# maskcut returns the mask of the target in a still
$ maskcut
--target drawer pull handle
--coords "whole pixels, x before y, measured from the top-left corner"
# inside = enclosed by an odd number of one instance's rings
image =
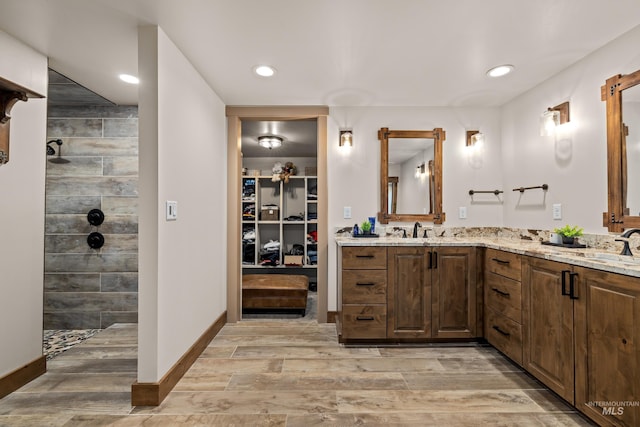
[[[494,287],[492,290],[502,296],[506,297],[510,296],[510,293],[502,291],[499,289]]]
[[[356,255],[356,258],[374,258],[374,255]]]
[[[509,337],[510,335],[509,333],[502,331],[499,327],[494,325],[492,328],[504,336]]]
[[[372,316],[358,316],[357,315],[356,320],[369,321],[373,321],[374,319],[374,317]]]
[[[511,262],[507,260],[502,260],[497,258],[492,258],[492,260],[500,264],[508,264]]]
[[[359,282],[355,284],[357,285],[355,286],[374,286],[375,284],[376,283],[363,282]]]

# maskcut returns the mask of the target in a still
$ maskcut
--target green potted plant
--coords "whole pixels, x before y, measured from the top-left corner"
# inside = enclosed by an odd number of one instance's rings
[[[576,226],[565,225],[564,227],[554,229],[554,232],[558,234],[562,237],[562,244],[574,244],[576,238],[583,235],[583,228]]]
[[[361,225],[361,229],[364,235],[365,234],[370,234],[371,232],[371,223],[367,220],[368,221],[363,221]]]

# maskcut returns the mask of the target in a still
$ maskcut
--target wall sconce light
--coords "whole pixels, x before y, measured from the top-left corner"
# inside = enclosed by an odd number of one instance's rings
[[[483,134],[476,130],[469,130],[467,131],[466,132],[466,146],[469,147],[483,142],[484,140],[484,134]]]
[[[540,120],[540,136],[554,136],[557,127],[570,121],[569,108],[569,102],[565,102],[554,107],[549,108],[542,113]]]
[[[281,146],[283,141],[283,139],[279,137],[275,136],[261,136],[259,137],[258,138],[258,144],[263,147],[268,149],[277,148]]]
[[[352,147],[353,145],[353,134],[351,129],[342,129],[344,130],[340,130],[339,139],[339,146],[342,147]]]
[[[415,177],[418,178],[419,178],[425,175],[426,171],[425,163],[422,163],[416,167]]]

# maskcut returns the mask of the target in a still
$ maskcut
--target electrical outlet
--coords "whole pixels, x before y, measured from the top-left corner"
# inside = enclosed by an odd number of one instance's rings
[[[343,209],[343,217],[344,219],[348,219],[352,218],[351,206],[345,206]]]
[[[465,207],[459,207],[459,219],[466,219],[467,217],[467,208]]]
[[[177,201],[166,201],[166,220],[169,221],[173,221],[177,220],[177,214],[178,216],[177,207]]]
[[[562,218],[562,208],[561,204],[553,204],[552,209],[552,213],[554,221],[555,220],[561,220]]]

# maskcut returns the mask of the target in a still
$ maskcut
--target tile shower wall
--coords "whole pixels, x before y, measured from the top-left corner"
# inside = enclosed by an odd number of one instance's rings
[[[114,323],[137,322],[138,292],[138,219],[137,215],[138,151],[138,121],[137,107],[49,107],[47,140],[62,138],[61,153],[65,163],[51,161],[58,155],[48,156],[46,182],[45,248],[44,329],[84,329],[105,328]],[[105,236],[105,245],[99,250],[91,249],[85,240],[91,231],[98,231]],[[93,208],[100,208],[106,216],[103,224],[97,227],[89,225],[86,214]],[[58,146],[54,143],[50,145],[58,150]]]

